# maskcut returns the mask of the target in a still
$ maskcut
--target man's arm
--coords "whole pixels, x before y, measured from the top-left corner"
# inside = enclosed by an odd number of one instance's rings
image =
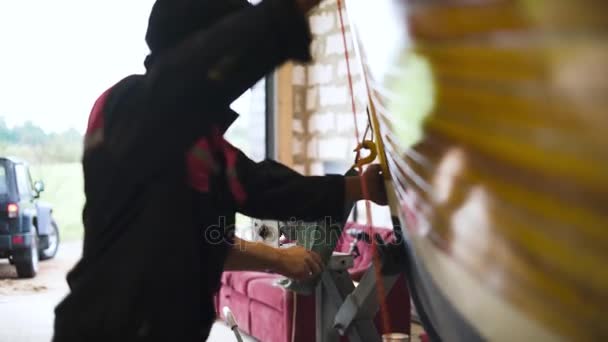
[[[371,165],[362,176],[347,177],[339,175],[317,176],[304,176],[279,163],[269,160],[259,163],[254,162],[239,151],[237,166],[237,176],[246,191],[246,201],[237,209],[244,214],[257,218],[282,220],[287,221],[293,218],[305,221],[316,221],[328,217],[338,220],[342,219],[345,214],[345,204],[364,199],[366,193],[369,199],[379,204],[386,204],[386,196],[382,177],[379,165]]]
[[[259,5],[250,7],[229,15],[211,28],[195,32],[174,48],[157,57],[145,76],[142,88],[138,91],[137,102],[141,108],[136,115],[123,117],[118,120],[132,120],[132,131],[119,133],[135,135],[131,146],[117,147],[121,161],[132,157],[144,160],[158,160],[164,156],[173,156],[176,152],[182,154],[201,136],[209,132],[213,125],[222,123],[222,116],[229,104],[268,73],[288,59],[308,61],[310,57],[309,53],[310,33],[303,11],[316,4],[319,0],[265,0]],[[148,155],[145,159],[133,150]]]
[[[235,243],[231,248],[224,264],[224,270],[243,271],[265,271],[269,270],[291,278],[300,279],[306,279],[314,276],[321,272],[323,267],[320,257],[316,253],[308,251],[301,247],[293,247],[284,249],[271,247],[264,244],[251,242],[235,238]]]

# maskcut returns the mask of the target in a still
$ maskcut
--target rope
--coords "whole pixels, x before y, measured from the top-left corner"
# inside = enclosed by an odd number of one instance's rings
[[[392,331],[386,303],[386,293],[382,279],[380,258],[377,247],[377,243],[372,230],[373,224],[373,220],[371,210],[371,204],[369,200],[369,193],[367,185],[362,177],[360,177],[362,193],[365,199],[366,217],[368,233],[372,238],[372,262],[374,267],[376,280],[376,287],[378,299],[383,326],[383,332],[388,333]],[[355,139],[359,145],[363,142],[364,137],[360,138],[357,117],[356,103],[354,93],[353,80],[351,71],[349,54],[343,15],[343,5],[342,0],[337,0],[338,11],[346,64],[348,83],[354,122],[355,132]],[[363,172],[363,168],[359,166],[359,175],[361,176]],[[356,159],[358,160],[360,156],[360,150],[357,150]],[[371,126],[369,120],[368,115],[368,126]],[[365,135],[368,133],[366,129]]]

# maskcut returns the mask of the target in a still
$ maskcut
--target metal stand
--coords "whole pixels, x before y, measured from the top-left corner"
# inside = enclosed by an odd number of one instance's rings
[[[381,337],[374,323],[374,319],[379,309],[378,297],[376,291],[376,281],[375,270],[373,266],[368,269],[356,288],[347,271],[353,264],[353,255],[334,253],[327,268],[323,273],[316,289],[316,342],[332,342],[339,341],[339,335],[348,336],[351,342],[381,342]],[[399,273],[382,275],[385,292],[389,293],[398,278]],[[382,257],[383,269],[396,269],[386,264],[395,261],[390,258]]]

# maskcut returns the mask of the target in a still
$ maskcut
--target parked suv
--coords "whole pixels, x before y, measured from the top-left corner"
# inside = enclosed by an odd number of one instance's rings
[[[45,189],[42,180],[32,183],[28,165],[23,161],[13,158],[6,158],[0,157],[0,258],[8,258],[11,264],[15,265],[19,278],[30,278],[35,276],[38,270],[38,261],[53,258],[57,252],[59,244],[59,234],[58,227],[52,216],[52,206],[39,200],[40,194]]]

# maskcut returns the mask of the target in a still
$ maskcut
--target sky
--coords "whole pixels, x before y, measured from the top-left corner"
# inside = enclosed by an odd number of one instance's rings
[[[149,52],[144,40],[149,12],[154,0],[5,0],[0,2],[0,114],[10,126],[28,121],[32,121],[48,132],[58,132],[73,128],[83,133],[92,104],[102,92],[127,75],[144,72],[143,61]]]

